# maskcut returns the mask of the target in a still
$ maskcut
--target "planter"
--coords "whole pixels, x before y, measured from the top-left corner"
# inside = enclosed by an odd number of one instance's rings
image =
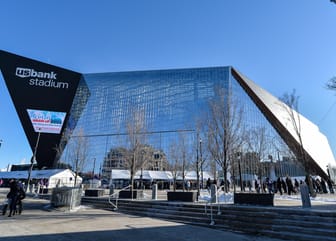
[[[104,194],[104,189],[86,189],[85,192],[85,196],[98,197],[105,195]]]
[[[124,190],[119,192],[119,198],[130,199],[138,199],[143,198],[144,194],[143,195],[143,190],[133,190],[133,198],[132,196],[132,192],[128,190]]]
[[[52,193],[50,201],[51,206],[56,208],[65,207],[70,209],[70,210],[80,206],[81,204],[82,189],[81,188],[73,187],[63,187],[59,188],[53,188]]]
[[[188,192],[174,191],[170,191],[168,192],[167,193],[167,200],[169,201],[173,201],[190,202],[196,202],[197,192],[191,191],[193,192],[187,191]]]
[[[237,204],[260,205],[265,206],[274,206],[274,194],[264,193],[235,193],[234,196],[234,203]]]

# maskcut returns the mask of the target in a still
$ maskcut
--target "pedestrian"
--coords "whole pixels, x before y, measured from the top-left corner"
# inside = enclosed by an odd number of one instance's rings
[[[209,191],[211,183],[211,179],[209,178],[208,177],[206,184],[206,189],[208,189]]]
[[[286,183],[282,177],[281,181],[281,185],[283,189],[283,192],[286,193],[287,193],[288,189]]]
[[[294,184],[295,188],[295,192],[299,192],[299,183],[297,179],[295,177]]]
[[[9,207],[10,209],[8,217],[10,217],[16,213],[16,207],[17,201],[19,190],[17,183],[14,179],[11,179],[9,184],[10,188],[10,190],[8,194],[7,193],[7,197],[9,200]]]
[[[287,191],[288,195],[291,195],[293,191],[295,194],[293,184],[291,179],[290,176],[287,176],[286,179]]]
[[[252,192],[252,185],[250,180],[248,180],[247,185],[247,186],[249,190],[249,192]]]
[[[280,193],[281,196],[283,194],[282,189],[282,182],[280,177],[278,177],[276,184],[277,189]]]
[[[326,183],[324,179],[321,179],[321,185],[322,191],[324,194],[328,193],[327,188],[327,187]]]
[[[23,206],[22,201],[26,196],[24,185],[21,181],[19,181],[18,185],[18,189],[17,204],[18,209],[19,207],[18,213],[21,214],[23,209]]]
[[[334,194],[333,185],[333,184],[330,178],[329,177],[327,181],[328,187],[330,194]]]
[[[266,182],[268,193],[272,194],[273,192],[273,184],[272,180],[268,177],[266,178]]]
[[[260,187],[257,179],[255,179],[254,186],[257,193],[260,193]]]
[[[187,180],[186,185],[187,192],[188,191],[192,190],[191,189],[191,184],[189,180]]]

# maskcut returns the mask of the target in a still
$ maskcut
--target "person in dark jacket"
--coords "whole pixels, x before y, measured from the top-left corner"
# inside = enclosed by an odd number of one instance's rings
[[[276,184],[277,189],[280,193],[281,196],[283,194],[282,189],[282,182],[280,177],[278,177]]]
[[[23,205],[22,201],[26,196],[24,185],[19,180],[18,187],[18,192],[17,201],[18,213],[21,214],[23,209]]]
[[[327,183],[329,190],[330,193],[333,194],[334,194],[333,183],[330,178],[328,178]]]
[[[16,181],[12,179],[9,184],[10,188],[10,190],[8,194],[7,193],[7,198],[10,199],[9,206],[10,209],[8,217],[12,217],[10,216],[15,215],[16,209],[17,200],[19,192],[19,189]]]

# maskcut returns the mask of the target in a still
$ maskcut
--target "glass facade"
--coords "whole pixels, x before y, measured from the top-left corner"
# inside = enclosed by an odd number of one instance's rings
[[[264,128],[268,146],[267,160],[261,156],[264,161],[279,160],[284,152],[271,144],[281,139],[276,132],[239,84],[231,73],[231,67],[211,67],[207,68],[179,69],[107,73],[85,74],[75,97],[70,115],[70,120],[76,120],[76,126],[69,120],[68,129],[72,131],[72,135],[67,144],[60,160],[62,162],[70,162],[72,157],[70,147],[79,135],[78,133],[85,137],[88,143],[88,161],[87,170],[92,170],[93,160],[95,160],[96,172],[106,169],[106,159],[111,157],[111,151],[120,148],[130,148],[130,136],[127,126],[133,119],[134,113],[142,113],[141,117],[145,125],[142,135],[143,143],[150,146],[169,162],[172,144],[178,142],[179,136],[183,135],[186,141],[187,150],[190,161],[195,161],[197,157],[198,136],[204,137],[204,156],[210,159],[206,152],[206,135],[199,132],[199,122],[205,120],[209,111],[209,101],[216,99],[217,90],[221,88],[232,93],[232,98],[236,100],[242,111],[242,124],[244,132]],[[247,166],[245,172],[253,172],[253,160],[243,162]],[[241,147],[243,153],[255,152],[246,144]]]
[[[282,168],[281,161],[284,167],[290,167],[294,160],[296,166],[304,165],[305,172],[328,179],[327,167],[335,166],[335,161],[327,139],[312,122],[244,76],[232,67],[219,67],[104,73],[88,74],[79,73],[0,50],[0,68],[32,150],[39,139],[38,151],[34,152],[39,168],[69,167],[86,172],[91,171],[108,175],[111,168],[128,168],[136,162],[141,165],[134,169],[164,170],[173,168],[168,165],[182,159],[193,165],[184,168],[195,171],[195,162],[199,161],[202,155],[207,164],[205,168],[217,170],[221,167],[229,169],[224,172],[235,176],[239,165],[239,171],[247,174],[270,175],[270,169],[282,176],[292,172],[287,168]],[[38,135],[33,125],[31,116],[27,115],[32,109],[46,114],[34,116],[34,123],[44,123],[49,129],[38,130],[44,134]],[[55,112],[65,115],[64,125],[60,128],[60,122],[48,123],[49,119],[43,117]],[[291,112],[300,120],[301,132],[299,136],[290,120]],[[39,72],[39,78],[35,79],[35,74]]]

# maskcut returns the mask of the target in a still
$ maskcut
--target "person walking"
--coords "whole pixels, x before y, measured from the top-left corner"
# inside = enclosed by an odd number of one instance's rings
[[[208,178],[206,184],[206,189],[210,190],[211,181],[210,178]]]
[[[333,183],[330,178],[328,178],[327,183],[330,194],[334,194]]]
[[[293,184],[290,176],[287,176],[286,179],[287,191],[288,195],[292,195],[290,194],[295,193],[294,190]]]
[[[281,196],[283,194],[282,189],[282,182],[280,177],[278,177],[276,184],[277,189],[280,193]]]
[[[260,187],[259,183],[257,179],[256,178],[254,183],[255,191],[258,193],[260,193]]]
[[[10,188],[10,190],[8,194],[7,193],[7,197],[10,201],[9,202],[9,207],[10,209],[8,217],[10,217],[16,213],[16,207],[17,201],[19,190],[17,183],[14,179],[12,179],[9,184]]]

